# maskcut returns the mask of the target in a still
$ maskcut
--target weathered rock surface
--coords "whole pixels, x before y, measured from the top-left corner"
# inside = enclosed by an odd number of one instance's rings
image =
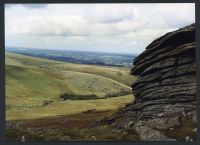
[[[146,126],[142,125],[136,125],[134,129],[137,134],[139,134],[141,140],[144,141],[168,141],[169,139],[164,135],[158,131]]]
[[[141,140],[167,140],[167,137],[166,137],[154,129],[165,129],[180,125],[180,117],[185,115],[189,112],[193,112],[193,117],[191,114],[190,116],[193,121],[196,121],[195,115],[196,113],[196,66],[195,49],[196,45],[195,38],[195,24],[193,24],[169,33],[168,33],[152,42],[146,49],[143,53],[138,56],[134,61],[134,67],[132,70],[132,74],[138,76],[137,80],[132,86],[133,93],[136,99],[134,103],[128,105],[116,114],[113,119],[111,124],[116,127],[123,128],[130,128],[142,120],[144,122],[142,126],[138,127],[132,127],[136,133],[141,134]],[[153,134],[152,136],[147,134]]]

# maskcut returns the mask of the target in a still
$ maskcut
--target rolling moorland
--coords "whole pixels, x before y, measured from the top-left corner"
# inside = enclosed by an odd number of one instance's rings
[[[168,33],[158,38],[146,47],[146,50],[134,59],[132,68],[126,66],[122,67],[110,65],[90,65],[69,63],[29,57],[16,54],[6,53],[6,84],[7,124],[6,122],[7,131],[6,138],[11,141],[193,141],[197,139],[196,80],[196,64],[195,51],[196,47],[195,36],[195,24],[193,24]],[[49,94],[54,88],[55,94],[49,96]],[[15,99],[23,98],[21,103]],[[134,95],[132,96],[130,86]],[[26,77],[29,81],[27,83]],[[107,83],[106,85],[101,83]]]
[[[131,87],[130,87],[136,78],[130,75],[130,68],[127,66],[123,67],[115,66],[81,64],[59,61],[27,56],[19,54],[6,52],[6,116],[7,140],[12,141],[20,141],[23,137],[28,141],[39,141],[78,140],[87,140],[91,141],[98,140],[134,140],[138,137],[134,134],[131,134],[123,130],[116,130],[107,125],[98,125],[98,121],[111,115],[125,105],[134,101]],[[102,131],[107,133],[102,135]]]

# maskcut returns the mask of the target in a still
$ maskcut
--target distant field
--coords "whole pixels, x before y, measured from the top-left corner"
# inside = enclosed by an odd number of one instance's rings
[[[128,69],[116,67],[108,67],[88,65],[83,65],[49,60],[25,56],[17,54],[6,53],[6,104],[7,110],[6,115],[6,119],[10,120],[15,119],[29,119],[47,116],[66,115],[77,113],[91,109],[104,110],[118,108],[134,100],[132,95],[123,96],[121,92],[126,92],[126,94],[131,94],[131,89],[129,86],[135,79],[135,77],[131,76]],[[87,95],[94,94],[100,98],[114,94],[117,97],[113,98],[91,100],[71,100],[61,101],[60,95],[65,93],[83,95]],[[45,101],[50,101],[49,104],[44,105]]]
[[[133,54],[122,54],[112,53],[98,52],[82,51],[62,50],[42,49],[38,49],[13,47],[6,47],[6,51],[9,52],[20,54],[28,56],[31,56],[39,58],[43,58],[53,60],[63,61],[66,62],[70,62],[78,64],[89,64],[93,65],[110,66],[130,67],[132,67],[132,61],[136,56]]]

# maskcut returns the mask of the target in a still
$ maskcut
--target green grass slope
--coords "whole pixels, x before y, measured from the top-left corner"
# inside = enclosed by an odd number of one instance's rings
[[[56,70],[57,72],[64,71],[71,71],[87,73],[102,76],[111,79],[129,86],[135,81],[136,77],[134,77],[131,75],[130,74],[130,69],[122,68],[118,67],[100,66],[93,65],[77,64],[65,62],[56,61],[45,59],[38,58],[32,57],[16,54],[10,53],[6,53],[6,57],[7,63],[12,62],[24,65],[25,66],[33,66],[41,68],[50,69]]]
[[[6,105],[11,106],[11,105],[18,106],[26,105],[30,106],[43,104],[42,103],[42,101],[47,99],[52,99],[54,100],[59,99],[59,95],[65,92],[72,92],[65,83],[63,79],[57,75],[42,71],[36,68],[29,68],[20,66],[6,65]]]
[[[33,109],[25,108],[17,109],[19,108],[13,108],[12,110],[8,110],[6,113],[6,120],[14,120],[33,119],[47,117],[54,117],[62,115],[68,115],[80,113],[84,111],[96,109],[98,111],[112,110],[117,109],[121,107],[124,107],[126,104],[131,102],[135,100],[134,99],[133,95],[125,95],[127,96],[116,97],[103,99],[89,100],[70,100],[55,102],[47,106],[43,107],[31,108]]]
[[[128,99],[121,97],[112,98],[96,100],[73,100],[61,101],[60,95],[67,93],[69,94],[88,95],[94,94],[100,98],[107,96],[123,96],[121,92],[126,92],[131,93],[131,88],[127,84],[123,84],[118,77],[118,79],[112,79],[119,75],[127,75],[126,79],[129,80],[130,76],[127,69],[122,68],[122,69],[114,67],[105,67],[105,68],[96,66],[82,65],[75,64],[49,60],[30,57],[16,54],[6,53],[6,105],[7,109],[6,116],[7,119],[26,118],[35,118],[44,116],[63,115],[77,113],[84,111],[88,109],[109,109],[116,108],[129,102],[133,100],[133,96],[128,94]],[[45,100],[51,100],[52,102],[46,106],[44,106]],[[115,77],[108,77],[112,75]],[[91,67],[90,69],[87,67]],[[103,106],[100,104],[104,104]]]

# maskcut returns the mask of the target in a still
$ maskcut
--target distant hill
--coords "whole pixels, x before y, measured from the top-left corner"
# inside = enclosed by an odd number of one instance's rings
[[[128,67],[132,67],[132,61],[133,57],[136,57],[134,55],[126,54],[105,53],[101,52],[86,52],[80,51],[60,50],[52,50],[40,49],[26,48],[10,47],[6,47],[6,51],[8,52],[12,52],[29,56],[32,56],[42,58],[46,58],[52,60],[57,60],[66,62],[70,62],[80,64],[89,64],[107,66],[113,66]]]

